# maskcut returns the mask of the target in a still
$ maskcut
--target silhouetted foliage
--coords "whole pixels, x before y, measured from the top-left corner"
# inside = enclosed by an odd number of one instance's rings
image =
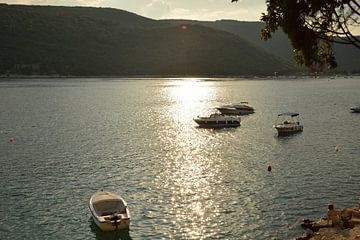
[[[355,24],[357,20],[358,14],[356,9],[359,9],[359,5],[354,1],[344,0],[346,1],[332,0],[328,1],[314,0],[303,0],[299,1],[287,0],[267,0],[267,14],[263,14],[261,19],[266,24],[262,32],[262,36],[265,40],[271,37],[271,32],[274,32],[280,26],[288,36],[295,50],[295,56],[298,63],[303,64],[315,70],[323,68],[324,64],[334,69],[337,65],[332,48],[332,43],[335,39],[334,36],[345,37],[347,38],[340,38],[344,41],[348,41],[356,46],[358,41],[351,33],[348,25]]]
[[[335,60],[335,54],[332,47],[334,42],[345,44],[350,44],[360,49],[360,39],[352,34],[351,28],[355,26],[359,27],[360,7],[359,0],[267,0],[267,13],[262,15],[261,20],[265,22],[265,26],[262,30],[262,38],[265,40],[271,38],[273,32],[280,28],[288,35],[294,49],[296,61],[314,70],[322,70],[325,65],[334,68],[338,65]]]

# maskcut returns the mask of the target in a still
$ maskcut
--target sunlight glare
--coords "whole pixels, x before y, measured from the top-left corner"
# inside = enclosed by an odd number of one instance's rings
[[[211,82],[203,81],[199,79],[195,78],[188,78],[184,80],[179,80],[172,83],[171,87],[168,93],[169,98],[173,100],[174,104],[169,110],[173,118],[183,123],[189,123],[189,120],[192,124],[192,119],[201,113],[209,111],[210,106],[205,104],[209,102],[213,99],[215,95],[213,87]]]
[[[164,88],[164,94],[170,101],[167,111],[163,113],[168,121],[159,133],[159,137],[164,144],[164,149],[167,161],[164,162],[162,172],[156,179],[156,183],[163,191],[167,191],[169,195],[169,206],[171,214],[170,221],[174,224],[175,228],[174,236],[181,234],[184,238],[188,238],[204,239],[204,232],[217,216],[216,210],[220,207],[211,198],[215,191],[213,182],[215,177],[219,175],[218,170],[215,166],[216,158],[216,152],[211,151],[213,146],[212,139],[198,131],[193,120],[194,117],[202,113],[210,108],[209,104],[214,101],[216,92],[212,82],[193,78],[189,79],[173,80],[168,82]],[[216,230],[209,232],[207,237],[215,234]]]

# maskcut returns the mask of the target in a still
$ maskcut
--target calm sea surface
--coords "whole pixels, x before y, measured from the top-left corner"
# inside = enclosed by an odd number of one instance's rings
[[[0,81],[0,239],[230,239],[292,239],[302,234],[300,224],[303,218],[318,219],[326,214],[326,205],[330,200],[338,207],[355,207],[360,197],[360,114],[350,113],[350,107],[360,104],[360,77],[330,79],[255,80],[223,79],[31,79]],[[113,191],[122,195],[127,201],[132,214],[131,230],[119,233],[101,233],[91,220],[88,205],[89,196],[101,189]],[[238,128],[213,130],[197,128],[193,118],[199,115],[207,115],[213,111],[212,106],[246,100],[257,110],[255,114],[242,117],[242,125]],[[278,138],[273,127],[279,112],[299,111],[305,132],[291,136]],[[272,172],[266,170],[271,164]]]

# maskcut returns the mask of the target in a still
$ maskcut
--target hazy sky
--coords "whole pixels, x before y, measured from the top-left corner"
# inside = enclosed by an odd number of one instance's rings
[[[122,9],[139,14],[140,15],[156,19],[179,19],[208,20],[231,19],[250,21],[259,21],[262,12],[266,10],[265,0],[240,0],[236,3],[231,3],[231,0],[9,0],[4,3],[13,4],[51,5],[72,6],[84,6],[109,7]]]

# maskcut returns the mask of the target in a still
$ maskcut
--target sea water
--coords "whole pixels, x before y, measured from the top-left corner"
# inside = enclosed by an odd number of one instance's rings
[[[4,79],[0,83],[0,239],[292,239],[303,234],[300,225],[303,218],[319,219],[326,214],[326,205],[330,200],[338,207],[355,207],[360,197],[360,114],[350,113],[350,107],[360,104],[360,77],[330,79],[325,77],[318,79],[199,79],[195,78],[161,79],[95,79]],[[123,196],[128,203],[132,215],[130,232],[102,233],[93,223],[88,207],[89,197],[98,190],[113,191]],[[240,128],[208,129],[198,128],[193,118],[199,115],[205,116],[215,111],[214,106],[246,100],[255,108],[255,114],[243,116]],[[304,132],[279,139],[273,126],[279,113],[290,111],[299,112]],[[267,171],[269,165],[273,168],[271,172]]]

